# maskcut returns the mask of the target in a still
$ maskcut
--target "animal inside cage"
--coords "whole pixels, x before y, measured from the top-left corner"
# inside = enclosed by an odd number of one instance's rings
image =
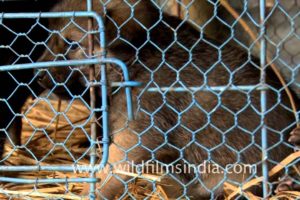
[[[0,109],[1,199],[206,199],[221,199],[296,198],[300,195],[298,165],[300,137],[298,100],[299,96],[299,63],[300,48],[299,29],[300,1],[259,0],[255,1],[207,0],[200,1],[188,0],[89,0],[29,1],[1,1],[0,6]]]

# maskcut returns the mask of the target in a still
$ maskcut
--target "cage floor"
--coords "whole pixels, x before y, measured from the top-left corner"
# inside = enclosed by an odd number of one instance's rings
[[[26,117],[23,118],[22,136],[21,140],[22,148],[14,148],[8,140],[6,143],[4,157],[8,156],[4,164],[9,166],[24,165],[53,165],[68,164],[72,165],[77,160],[79,164],[89,164],[88,147],[88,139],[86,135],[90,133],[90,125],[87,120],[89,116],[89,110],[79,99],[72,102],[64,101],[59,101],[52,98],[49,101],[28,99],[22,111]],[[59,184],[23,184],[1,183],[2,190],[0,195],[0,199],[82,199],[80,193],[87,184],[77,183]],[[2,176],[9,177],[29,179],[46,178],[69,178],[88,177],[89,173],[73,173],[51,172],[42,171],[34,172],[2,173]],[[154,194],[139,185],[131,184],[130,189],[131,193],[138,199],[148,196],[153,199],[158,199]],[[72,125],[83,125],[84,129],[76,128],[72,128]],[[159,193],[162,187],[157,187]],[[56,115],[56,112],[65,113]],[[58,143],[64,145],[54,145]],[[41,131],[43,129],[46,131]]]
[[[89,164],[89,158],[87,150],[88,139],[86,134],[90,133],[90,125],[87,120],[90,114],[88,109],[79,99],[72,102],[64,101],[60,101],[53,99],[47,100],[38,100],[28,99],[23,109],[24,114],[22,132],[22,148],[15,148],[8,142],[6,143],[4,156],[9,156],[3,164],[10,166],[23,165],[51,165],[68,164],[72,165],[77,159],[79,164]],[[87,199],[80,196],[82,191],[88,184],[78,183],[58,184],[23,184],[1,183],[2,190],[0,195],[0,199]],[[69,178],[88,177],[88,173],[75,173],[49,172],[42,171],[38,172],[29,172],[7,173],[0,175],[2,176],[29,179],[46,178]],[[155,193],[151,190],[144,188],[143,179],[139,179],[134,183],[130,184],[129,189],[131,195],[138,199],[142,199],[147,197],[153,200],[160,199],[169,199],[162,187],[158,183]],[[281,193],[271,198],[274,199],[294,199],[300,195],[298,191]],[[84,125],[84,129],[78,128],[72,128],[72,124],[79,125]],[[256,199],[257,197],[248,193],[252,199]],[[64,113],[56,115],[56,112]],[[125,199],[131,199],[128,195]],[[229,187],[229,194],[232,189]]]

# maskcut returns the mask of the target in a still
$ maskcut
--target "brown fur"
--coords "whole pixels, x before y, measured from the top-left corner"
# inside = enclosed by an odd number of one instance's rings
[[[137,163],[153,159],[168,163],[172,163],[177,160],[180,164],[184,160],[192,164],[199,164],[210,159],[222,166],[232,163],[259,164],[261,160],[260,121],[261,117],[257,113],[260,109],[260,91],[252,91],[248,93],[240,91],[227,91],[220,93],[219,97],[213,92],[202,91],[177,93],[177,92],[158,93],[145,92],[143,88],[150,86],[168,87],[172,85],[177,86],[196,87],[205,84],[212,86],[220,86],[230,83],[230,71],[232,75],[232,82],[236,85],[251,85],[259,83],[260,71],[256,66],[258,62],[254,57],[250,60],[246,51],[228,43],[218,50],[209,43],[220,46],[221,44],[203,35],[186,22],[164,14],[160,21],[158,10],[147,0],[142,1],[132,0],[127,2],[136,3],[134,15],[147,29],[157,23],[150,31],[149,41],[145,30],[131,18],[121,29],[119,38],[116,29],[110,19],[114,20],[117,25],[121,25],[130,15],[130,8],[122,0],[113,0],[105,6],[107,12],[103,12],[102,5],[95,1],[94,9],[101,15],[106,17],[106,35],[109,42],[108,49],[108,56],[119,58],[127,63],[130,74],[130,79],[144,83],[144,87],[133,89],[133,103],[136,111],[135,120],[129,123],[126,117],[125,96],[123,90],[111,96],[110,119],[110,125],[112,140],[109,159],[110,164],[126,161],[133,161]],[[267,104],[271,111],[266,114],[266,121],[268,128],[268,144],[273,147],[268,152],[269,159],[279,162],[293,151],[283,140],[286,134],[283,130],[294,122],[293,114],[283,107],[289,105],[284,92],[280,97],[273,91],[268,89],[267,94],[268,100]],[[191,183],[187,186],[186,195],[194,199],[222,195],[222,186],[216,187],[218,183],[224,179],[224,174],[211,174],[198,174],[198,179],[193,180],[195,174],[183,174],[175,175],[185,184]],[[119,179],[111,178],[105,185],[98,188],[103,196],[110,199],[122,191],[123,185]],[[55,11],[78,10],[85,10],[85,1],[65,0],[53,10]],[[84,33],[71,24],[61,35],[70,40],[79,41]],[[56,53],[65,53],[67,45],[58,37],[54,36],[49,42],[48,46]],[[49,69],[56,81],[63,82],[71,71],[64,68]],[[108,65],[108,82],[121,81],[122,77],[118,74],[115,66]],[[70,59],[76,59],[85,58],[84,50],[79,48],[68,53],[66,57]],[[240,182],[248,178],[250,174],[227,174],[226,181],[233,180]],[[50,20],[50,28],[60,30],[68,21],[63,19]],[[178,192],[183,196],[183,187],[173,181],[173,191],[169,192],[170,197],[178,197]],[[77,87],[80,83],[85,84],[79,76],[75,76],[67,83],[67,87]],[[277,81],[273,75],[268,74],[267,81],[273,88],[278,88]],[[80,26],[87,30],[87,19],[74,19]],[[47,51],[40,60],[46,61],[56,59]],[[45,77],[40,82],[46,87],[52,87],[49,78]],[[88,67],[80,67],[82,73],[88,76]],[[81,45],[87,49],[87,37],[81,41]],[[100,173],[101,180],[105,180],[108,175],[104,173]],[[208,192],[203,185],[208,189],[214,189],[213,193]],[[126,182],[130,177],[120,177]],[[95,39],[95,44],[99,51],[99,45]],[[121,40],[126,39],[131,45]],[[238,113],[235,120],[233,113]],[[154,150],[153,154],[147,149]],[[196,180],[201,180],[202,185]],[[177,34],[175,39],[175,30]]]

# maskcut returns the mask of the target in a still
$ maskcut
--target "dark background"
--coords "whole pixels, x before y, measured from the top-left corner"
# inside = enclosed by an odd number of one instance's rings
[[[28,63],[35,62],[44,50],[45,46],[43,45],[34,45],[34,42],[41,41],[45,41],[49,33],[39,25],[42,24],[47,26],[47,21],[35,19],[0,19],[0,67],[4,65],[9,65],[19,63]],[[0,72],[0,129],[5,129],[9,133],[17,145],[19,142],[18,135],[21,131],[21,118],[14,115],[20,113],[23,105],[29,96],[38,96],[43,90],[37,83],[34,77],[33,70],[29,69],[30,70],[20,70],[8,72]],[[47,12],[59,1],[55,0],[47,1],[43,0],[11,1],[0,1],[0,15],[3,13],[14,12],[18,13],[25,12]],[[6,138],[6,133],[0,130],[0,158],[3,151],[3,145]],[[27,33],[23,36],[18,35],[18,33]],[[25,58],[20,58],[20,55],[25,55]],[[21,82],[25,85],[20,86]]]

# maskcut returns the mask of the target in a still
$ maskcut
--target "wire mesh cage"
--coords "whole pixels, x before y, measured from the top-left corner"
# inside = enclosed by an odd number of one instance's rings
[[[89,0],[83,1],[63,0],[59,1],[1,1],[0,6],[0,142],[1,199],[223,199],[296,198],[300,195],[298,166],[300,135],[298,127],[299,70],[300,40],[299,36],[300,0],[283,1],[275,0],[240,1],[222,0],[218,1],[204,0]]]

